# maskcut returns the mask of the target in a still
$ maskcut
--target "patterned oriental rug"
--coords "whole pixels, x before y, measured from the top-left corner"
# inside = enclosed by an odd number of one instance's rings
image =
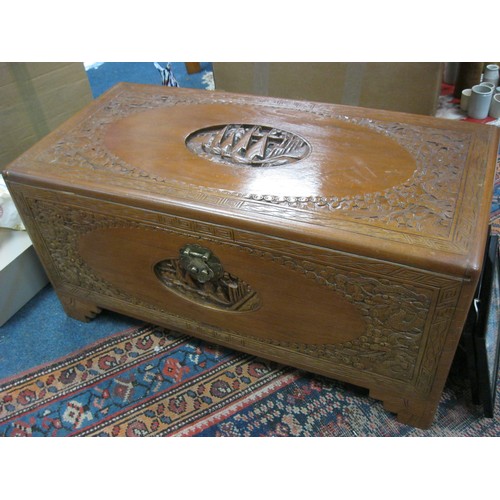
[[[458,370],[451,370],[432,428],[424,431],[398,423],[393,415],[384,410],[381,402],[371,399],[366,392],[348,385],[209,344],[181,334],[149,325],[144,325],[120,332],[63,358],[0,382],[0,436],[227,436],[238,437],[255,436],[318,437],[341,436],[500,436],[500,396],[497,389],[495,418],[483,418],[481,407],[472,404],[469,380]],[[492,231],[500,235],[500,161],[499,157],[491,214]]]
[[[117,334],[60,360],[0,383],[0,436],[102,436],[227,436],[234,437],[261,436],[308,437],[355,436],[500,436],[499,419],[482,418],[481,409],[471,404],[468,380],[452,373],[446,386],[434,425],[426,432],[401,424],[376,401],[356,389],[341,383],[205,343],[187,336],[148,325]]]

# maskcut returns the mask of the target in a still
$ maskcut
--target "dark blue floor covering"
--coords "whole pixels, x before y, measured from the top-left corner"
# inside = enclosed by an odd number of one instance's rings
[[[87,72],[94,99],[117,83],[121,82],[140,83],[146,84],[161,85],[161,76],[159,72],[155,67],[153,62],[128,62],[124,63],[116,62],[107,62],[100,65],[96,68],[89,68]],[[207,72],[212,72],[212,64],[206,62],[200,63],[201,67],[201,71],[197,73],[187,74],[184,62],[171,62],[172,71],[180,87],[189,88],[207,88],[202,80]],[[160,62],[161,67],[165,67],[167,63]]]
[[[51,285],[48,285],[41,291],[8,321],[0,329],[0,379],[21,373],[31,368],[57,359],[106,337],[143,323],[105,310],[98,317],[88,323],[81,322],[68,317],[65,313]]]

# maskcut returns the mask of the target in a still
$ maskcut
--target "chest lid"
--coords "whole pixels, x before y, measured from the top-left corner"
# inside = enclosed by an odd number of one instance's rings
[[[498,130],[494,127],[413,115],[328,104],[240,95],[219,92],[121,83],[95,101],[12,163],[4,174],[8,182],[29,184],[161,211],[322,246],[435,271],[463,275],[480,264],[487,227],[498,142]]]

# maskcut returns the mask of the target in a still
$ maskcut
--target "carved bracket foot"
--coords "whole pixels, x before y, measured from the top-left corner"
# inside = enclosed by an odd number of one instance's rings
[[[385,394],[377,391],[371,390],[370,397],[382,401],[384,409],[392,413],[396,414],[396,420],[403,424],[422,429],[426,429],[430,428],[434,420],[437,404],[433,404],[428,401],[424,401]]]
[[[102,310],[96,304],[71,296],[59,294],[60,301],[67,315],[77,320],[84,322],[88,322],[96,317]]]

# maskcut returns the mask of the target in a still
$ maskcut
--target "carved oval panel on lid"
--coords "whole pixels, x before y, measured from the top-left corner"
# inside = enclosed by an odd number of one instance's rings
[[[127,165],[134,174],[167,183],[180,182],[202,189],[229,191],[244,195],[266,195],[282,197],[331,197],[362,196],[397,186],[411,178],[417,166],[412,154],[389,136],[362,126],[340,120],[334,117],[315,115],[304,111],[215,103],[194,105],[184,104],[138,112],[115,120],[107,125],[103,138],[104,147]],[[227,145],[223,139],[219,146],[220,154],[204,151],[202,146],[211,134],[223,131],[228,126],[223,138],[229,138],[231,157],[223,155]],[[274,135],[274,131],[280,131],[285,148],[275,139],[271,139],[271,146],[259,156],[259,134],[266,134],[266,144]],[[240,148],[245,142],[240,134],[245,131],[251,135],[250,153],[242,154]],[[236,159],[249,162],[250,167],[236,168]],[[278,163],[286,155],[281,151],[291,144],[291,148],[285,163]],[[193,154],[194,143],[199,142],[200,154]],[[240,138],[234,144],[231,131]]]
[[[195,130],[186,140],[186,147],[196,154],[211,161],[256,167],[284,165],[298,161],[305,158],[310,154],[311,146],[304,138],[281,129],[259,125],[245,124],[227,124]]]

